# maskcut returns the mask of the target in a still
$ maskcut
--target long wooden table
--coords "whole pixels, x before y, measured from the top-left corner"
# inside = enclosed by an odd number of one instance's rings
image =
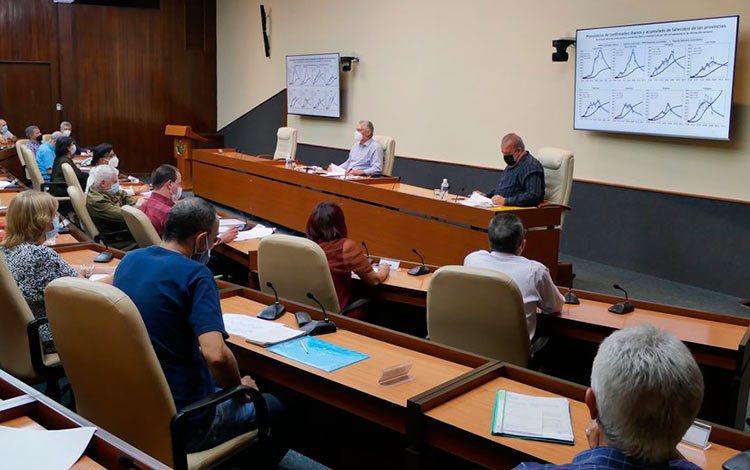
[[[51,430],[69,429],[81,427],[95,427],[95,425],[47,397],[0,369],[0,426],[19,427],[40,430],[46,429]],[[149,470],[170,470],[167,466],[102,429],[97,428],[93,437],[81,458],[74,464],[71,470],[130,470],[134,469]],[[41,447],[38,452],[45,452]]]
[[[485,467],[498,469],[511,468],[523,461],[536,461],[560,465],[570,463],[576,454],[589,448],[584,431],[590,420],[589,411],[584,402],[585,387],[511,365],[495,363],[477,369],[469,374],[424,393],[409,400],[410,420],[409,424],[410,436],[416,450],[420,455],[420,467],[435,468],[435,459],[430,457],[435,448],[448,452]],[[569,399],[574,436],[574,446],[497,436],[490,433],[496,393],[498,389],[536,396],[565,397]],[[750,446],[750,435],[714,424],[710,440],[710,449],[704,450],[683,444],[678,445],[678,450],[689,460],[704,469],[721,469],[723,462]]]
[[[488,241],[486,227],[496,211],[464,206],[449,200],[439,200],[427,195],[426,190],[395,182],[387,184],[362,184],[362,181],[333,179],[290,169],[235,152],[220,152],[213,150],[194,150],[193,155],[194,194],[297,231],[304,232],[307,220],[314,206],[320,202],[333,201],[341,205],[345,213],[350,238],[366,241],[371,250],[391,258],[420,261],[411,249],[417,249],[431,265],[461,264],[468,252],[487,247]],[[558,269],[559,225],[563,208],[559,206],[544,207],[513,211],[528,229],[526,255],[545,264],[555,278]]]

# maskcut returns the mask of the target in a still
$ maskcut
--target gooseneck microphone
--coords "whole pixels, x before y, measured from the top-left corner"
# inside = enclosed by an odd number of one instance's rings
[[[625,301],[617,303],[609,307],[608,311],[618,314],[622,314],[629,313],[634,311],[634,307],[629,301],[627,291],[617,284],[613,284],[613,288],[622,291],[625,295]]]
[[[258,318],[269,320],[275,320],[285,313],[286,309],[284,306],[279,303],[279,298],[276,290],[272,283],[269,280],[265,285],[270,288],[273,292],[275,297],[275,302],[271,305],[262,310],[258,315]]]
[[[307,333],[307,334],[312,336],[336,332],[337,327],[330,319],[323,305],[312,292],[307,292],[306,297],[312,300],[320,307],[324,317],[324,320],[320,320],[312,321],[299,328]]]
[[[407,272],[409,275],[418,276],[430,273],[430,269],[425,265],[423,256],[415,249],[413,247],[412,252],[414,253],[420,258],[421,266],[416,266]]]
[[[465,190],[465,187],[462,187],[460,191],[456,194],[453,202],[455,203],[459,201],[458,200],[460,196],[461,193],[462,195]]]
[[[369,250],[364,240],[361,243],[364,248],[365,249],[368,262],[368,264],[372,265],[374,261],[372,257],[370,255]]]

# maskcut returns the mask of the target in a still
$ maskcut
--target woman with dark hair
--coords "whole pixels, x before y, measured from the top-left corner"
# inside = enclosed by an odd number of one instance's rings
[[[351,292],[352,272],[358,275],[362,281],[371,286],[378,285],[387,279],[390,269],[388,265],[380,265],[377,272],[369,263],[366,256],[360,245],[347,237],[347,229],[343,212],[338,204],[331,202],[324,202],[317,205],[308,219],[306,230],[307,237],[320,245],[326,255],[341,309],[350,303]],[[360,319],[364,318],[364,312],[358,309],[348,313],[348,315]]]
[[[72,167],[82,188],[86,187],[87,175],[78,168],[73,161],[72,158],[76,151],[76,147],[72,138],[68,137],[60,137],[55,143],[55,158],[52,169],[51,182],[56,183],[66,183],[62,169],[62,163],[68,163]],[[57,197],[67,197],[67,186],[63,185],[54,185],[50,187],[50,194]]]

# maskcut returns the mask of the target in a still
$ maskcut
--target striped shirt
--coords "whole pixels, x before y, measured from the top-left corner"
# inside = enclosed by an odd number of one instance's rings
[[[698,466],[686,460],[673,460],[656,464],[649,464],[629,457],[617,449],[606,447],[598,447],[578,453],[570,464],[558,465],[529,462],[522,463],[515,468],[519,470],[701,470]]]
[[[545,189],[544,171],[540,162],[529,153],[527,152],[516,164],[505,168],[498,186],[486,195],[491,198],[496,195],[504,196],[506,206],[533,206],[537,205],[543,201]]]

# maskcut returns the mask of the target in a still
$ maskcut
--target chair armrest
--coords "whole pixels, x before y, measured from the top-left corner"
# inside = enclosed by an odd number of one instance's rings
[[[63,187],[67,188],[67,186],[68,186],[66,182],[42,182],[41,187],[42,191],[48,191],[50,188],[55,187]]]
[[[366,298],[361,298],[351,303],[339,312],[340,315],[344,315],[349,312],[357,309],[367,304],[370,300]]]
[[[228,400],[244,394],[249,395],[255,408],[259,442],[265,439],[269,433],[269,412],[265,401],[259,390],[243,385],[239,385],[221,390],[183,408],[171,419],[171,435],[172,439],[174,470],[187,470],[187,453],[185,443],[185,437],[187,433],[187,419],[197,414]]]
[[[539,370],[541,364],[541,360],[540,353],[550,340],[550,336],[540,336],[535,339],[531,344],[529,355],[528,368],[531,370]]]
[[[113,232],[99,233],[93,240],[97,243],[104,241],[106,242],[109,239],[113,237],[122,235],[126,235],[131,233],[128,229]]]
[[[256,157],[261,158],[269,159],[273,159],[275,157],[272,155],[263,154],[259,155],[255,155]]]
[[[40,338],[40,329],[43,325],[48,324],[48,318],[45,316],[36,318],[27,324],[27,334],[32,365],[35,370],[42,375],[48,375],[58,371],[62,371],[62,365],[61,363],[52,367],[50,367],[44,364],[42,351],[43,347]]]

